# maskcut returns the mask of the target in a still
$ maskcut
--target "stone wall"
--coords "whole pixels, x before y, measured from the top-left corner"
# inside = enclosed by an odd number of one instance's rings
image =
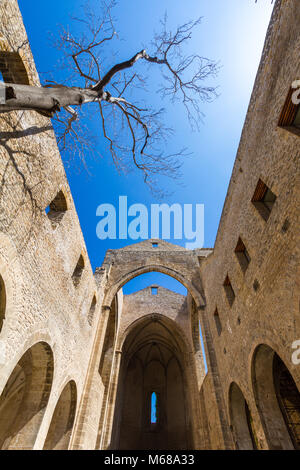
[[[0,447],[18,449],[41,448],[104,449],[117,442],[121,406],[124,357],[130,352],[129,341],[146,326],[154,337],[160,337],[162,330],[165,343],[177,353],[186,376],[184,383],[189,409],[186,418],[191,425],[193,446],[201,449],[262,448],[292,448],[291,438],[282,430],[285,425],[274,392],[273,373],[281,373],[291,385],[286,368],[299,389],[300,385],[300,370],[292,361],[292,343],[300,338],[299,293],[299,228],[300,208],[299,133],[277,125],[293,80],[300,79],[299,51],[300,47],[300,12],[298,0],[277,0],[270,25],[221,219],[214,250],[189,250],[158,240],[150,240],[118,250],[109,250],[103,264],[93,275],[76,212],[50,121],[35,112],[14,112],[0,116],[0,407]],[[0,66],[12,79],[39,85],[39,80],[16,0],[2,0],[0,4]],[[121,287],[135,276],[151,271],[162,272],[180,281],[188,290],[187,298],[159,286],[157,295],[152,295],[151,287],[123,298]],[[201,323],[208,369],[206,375],[199,335],[199,319]],[[266,203],[257,200],[263,194],[269,195]],[[265,194],[265,185],[271,190]]]
[[[76,385],[77,402],[76,411],[79,407],[92,345],[101,302],[101,291],[96,286],[76,212],[50,121],[34,112],[16,112],[0,116],[0,182],[0,275],[3,280],[6,297],[5,317],[0,336],[1,362],[0,367],[0,391],[1,393],[10,375],[23,354],[36,343],[45,342],[53,352],[53,381],[47,407],[34,446],[42,449],[53,413],[61,393],[68,382],[73,381]],[[24,60],[31,82],[39,82],[16,0],[3,0],[0,4],[0,50],[18,53]],[[61,190],[66,201],[67,209],[57,224],[53,224],[45,210]],[[84,261],[84,268],[79,283],[75,287],[72,275],[81,254]],[[92,322],[88,323],[88,316],[94,295],[97,300]],[[17,447],[22,449],[22,442],[20,438]]]
[[[206,300],[206,313],[211,329],[228,425],[230,421],[229,389],[232,382],[238,384],[250,408],[259,448],[270,447],[258,410],[260,405],[254,397],[253,370],[254,352],[259,344],[269,345],[283,360],[299,388],[300,384],[300,368],[292,363],[292,343],[300,337],[299,295],[300,215],[300,143],[298,135],[278,126],[279,118],[292,82],[300,77],[300,65],[299,61],[300,39],[299,29],[300,13],[299,2],[294,0],[276,2],[260,66],[250,104],[221,219],[213,254],[202,262],[200,272],[203,280]],[[263,181],[277,197],[267,221],[262,216],[251,201],[259,179]],[[236,250],[239,236],[243,242],[251,259],[247,269],[241,267]],[[234,303],[230,306],[223,283],[228,275],[235,296]],[[218,335],[214,314],[217,308],[223,332]],[[284,442],[278,430],[278,448],[284,448]]]

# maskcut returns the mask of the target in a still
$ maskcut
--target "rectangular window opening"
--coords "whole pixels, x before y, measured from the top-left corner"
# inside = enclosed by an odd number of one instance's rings
[[[63,218],[68,208],[66,199],[62,190],[60,190],[50,204],[46,207],[45,212],[51,222],[53,228],[56,228],[59,224]]]
[[[294,102],[293,98],[297,92],[297,88],[291,87],[289,91],[279,119],[278,126],[282,127],[291,132],[299,136],[300,136],[300,104]]]
[[[296,113],[296,114],[295,118],[293,122],[293,126],[294,126],[300,130],[300,104]]]
[[[154,286],[152,286],[151,289],[151,294],[154,295],[158,295],[158,287]]]
[[[244,272],[246,271],[250,263],[251,259],[246,247],[241,238],[239,238],[235,249],[235,253],[236,255],[242,270]]]
[[[267,221],[277,198],[276,196],[267,186],[261,179],[259,179],[253,196],[251,201],[263,219]]]

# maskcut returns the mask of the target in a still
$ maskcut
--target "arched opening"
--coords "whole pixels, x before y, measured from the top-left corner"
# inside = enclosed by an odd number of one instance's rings
[[[67,450],[69,446],[75,417],[77,400],[77,393],[75,381],[70,381],[65,387],[61,394],[55,409],[48,432],[44,446],[44,450]]]
[[[113,299],[119,290],[128,283],[132,280],[137,278],[141,276],[146,273],[158,273],[166,275],[171,278],[179,282],[191,295],[194,299],[197,307],[201,305],[205,305],[204,299],[202,295],[196,288],[194,284],[185,277],[185,274],[166,266],[162,264],[148,265],[147,264],[132,271],[128,272],[115,282],[113,286],[109,291],[105,297],[104,302],[106,305],[110,305]]]
[[[258,409],[270,449],[281,449],[285,450],[294,449],[300,449],[300,395],[299,390],[291,374],[285,364],[273,349],[266,345],[259,345],[254,354],[252,366],[253,388]]]
[[[161,315],[149,315],[142,320],[138,321],[134,328],[130,331],[123,345],[116,406],[115,410],[112,448],[123,450],[137,449],[152,450],[183,450],[194,447],[190,402],[187,391],[191,389],[188,377],[186,358],[187,353],[183,338],[180,334],[176,325],[172,320],[166,319]]]
[[[4,282],[0,274],[0,333],[1,331],[3,326],[4,318],[5,320],[6,302],[6,292]]]
[[[0,50],[0,70],[3,82],[10,83],[29,85],[29,79],[27,71],[23,61],[19,53],[17,52],[12,52],[5,50]]]
[[[207,364],[204,343],[205,339],[203,335],[201,323],[199,319],[196,302],[193,296],[193,291],[189,289],[189,285],[183,281],[180,277],[171,275],[169,272],[163,272],[163,270],[157,270],[152,267],[149,271],[145,268],[141,274],[138,272],[127,281],[126,284],[122,284],[122,290],[125,295],[133,294],[140,290],[150,287],[152,295],[158,295],[158,301],[162,292],[166,289],[186,297],[188,310],[190,315],[190,326],[193,340],[194,352],[198,353],[200,361],[203,362],[203,369],[207,372]]]
[[[53,355],[50,347],[45,343],[41,342],[31,347],[22,357],[17,364],[8,380],[0,398],[0,449],[25,450],[29,450],[33,448],[48,402],[52,385],[53,373]]]
[[[205,354],[201,352],[201,348],[199,332],[199,317],[198,308],[201,303],[201,294],[197,294],[194,286],[181,274],[162,265],[145,265],[123,275],[111,285],[103,302],[106,316],[113,299],[120,295],[122,316],[126,323],[129,318],[132,325],[137,319],[146,318],[156,312],[163,314],[165,320],[170,319],[175,330],[179,325],[189,336],[192,329],[193,341],[188,345],[190,357],[188,372],[183,364],[183,357],[175,362],[179,368],[178,376],[185,378],[178,383],[183,384],[185,405],[189,394],[188,404],[185,415],[178,414],[178,420],[187,419],[189,431],[183,433],[181,445],[176,437],[172,444],[172,429],[177,427],[176,422],[169,426],[168,441],[164,440],[150,444],[151,448],[160,448],[181,449],[188,448],[186,442],[192,447],[196,441],[199,446],[199,440],[197,422],[198,404],[196,399],[198,386],[205,375]],[[111,361],[109,381],[107,388],[107,397],[103,402],[96,449],[120,448],[120,436],[122,415],[121,410],[124,392],[122,388],[125,382],[125,369],[119,342]],[[167,404],[164,394],[157,389],[149,386],[143,407],[143,418],[148,428],[151,420],[151,394],[154,390],[157,394],[159,419],[157,430],[165,428],[165,416]],[[145,448],[141,440],[136,445],[142,447],[131,447],[132,449]],[[168,373],[177,367],[170,362]],[[167,283],[177,283],[177,287],[164,284],[168,279]],[[121,289],[125,285],[125,294],[123,297]],[[170,414],[169,422],[172,423],[173,414]],[[138,361],[131,360],[138,368]],[[167,368],[165,363],[163,368],[166,374]],[[129,292],[127,284],[131,284]],[[146,377],[144,369],[142,377]],[[174,436],[180,435],[175,431]],[[190,306],[194,302],[194,309]],[[187,375],[189,384],[187,388]],[[172,388],[176,389],[177,383]],[[139,284],[141,277],[143,282]],[[188,407],[192,409],[191,414]],[[168,403],[172,402],[171,397]]]
[[[153,289],[159,286],[166,288],[182,295],[187,296],[187,290],[185,286],[177,280],[163,273],[157,272],[148,272],[135,277],[126,283],[122,288],[124,295],[129,295],[136,292],[149,286],[153,286]]]
[[[257,449],[257,440],[254,429],[253,422],[250,410],[242,392],[236,383],[232,383],[230,387],[229,396],[230,411],[231,425],[233,429],[234,440],[237,450],[250,450]]]

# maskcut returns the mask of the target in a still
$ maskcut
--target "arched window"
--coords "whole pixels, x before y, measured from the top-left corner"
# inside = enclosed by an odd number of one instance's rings
[[[289,370],[277,353],[267,345],[263,344],[258,346],[253,356],[252,373],[253,387],[257,406],[270,450],[285,450],[300,449],[300,395],[299,390]]]
[[[276,353],[274,356],[273,367],[274,381],[277,398],[282,414],[295,449],[300,449],[300,394],[295,383],[293,378],[283,362]]]
[[[250,410],[248,405],[241,390],[237,384],[233,382],[230,387],[229,398],[230,408],[230,412],[231,424],[233,432],[235,444],[238,450],[250,450],[257,449],[257,439]]]
[[[52,350],[48,344],[41,342],[31,347],[22,357],[16,365],[9,378],[0,397],[0,450],[28,450],[33,448],[48,402],[51,390],[53,377],[54,365]]]
[[[156,425],[158,422],[158,397],[156,392],[152,392],[151,397],[151,425]]]
[[[11,83],[29,85],[29,79],[28,74],[23,61],[19,53],[17,52],[12,52],[4,50],[0,50],[0,64],[1,80],[7,83]]]
[[[77,400],[77,391],[75,381],[70,381],[66,386],[61,394],[56,406],[49,428],[46,440],[44,446],[44,450],[67,450],[69,446],[75,417]]]

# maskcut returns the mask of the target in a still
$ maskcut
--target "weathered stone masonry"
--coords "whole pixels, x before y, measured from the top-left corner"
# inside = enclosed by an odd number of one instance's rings
[[[292,360],[292,343],[300,338],[299,284],[300,182],[299,160],[300,138],[295,116],[300,109],[290,102],[292,82],[300,78],[300,5],[298,0],[276,0],[222,215],[214,249],[189,250],[158,240],[149,240],[118,250],[109,250],[102,266],[93,273],[50,120],[34,112],[0,114],[0,449],[281,449],[300,448],[300,368]],[[0,68],[4,80],[40,84],[16,0],[0,0]],[[188,292],[186,297],[157,286],[124,296],[121,288],[132,278],[151,271],[167,274],[183,284]],[[154,391],[158,398],[157,423],[150,422],[150,397]],[[204,368],[204,356],[199,337],[200,320],[208,371]]]

